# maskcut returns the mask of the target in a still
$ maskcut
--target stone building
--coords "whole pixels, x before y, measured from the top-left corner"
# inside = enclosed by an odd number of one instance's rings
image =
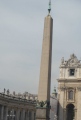
[[[16,95],[18,94],[14,95],[13,93],[13,95],[8,92],[6,93],[8,94],[4,93],[0,93],[0,120],[35,120],[35,116],[36,110],[35,105],[36,107],[36,101],[37,100],[33,99],[34,98],[36,97],[33,97],[34,96],[33,94],[32,97],[31,99],[28,99],[26,99],[27,95],[23,96],[25,94],[21,95],[21,94]],[[31,97],[31,95],[30,96],[28,95],[29,98]]]
[[[78,60],[76,56],[73,53],[67,61],[64,60],[64,58],[62,58],[60,68],[60,75],[58,81],[58,95],[59,101],[58,116],[58,120],[81,120],[81,100],[80,102],[81,98],[81,65],[80,60]]]

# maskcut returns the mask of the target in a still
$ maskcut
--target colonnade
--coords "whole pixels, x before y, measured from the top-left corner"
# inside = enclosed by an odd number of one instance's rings
[[[35,111],[31,109],[28,109],[22,108],[23,109],[19,108],[12,108],[8,106],[6,106],[0,105],[0,120],[35,120]]]

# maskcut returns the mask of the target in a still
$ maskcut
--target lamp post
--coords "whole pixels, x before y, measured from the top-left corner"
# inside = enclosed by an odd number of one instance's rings
[[[15,115],[12,110],[11,112],[10,110],[10,114],[7,115],[7,120],[15,120]]]

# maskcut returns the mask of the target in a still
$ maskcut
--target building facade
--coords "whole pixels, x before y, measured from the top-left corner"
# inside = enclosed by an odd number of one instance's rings
[[[60,75],[58,81],[58,92],[59,106],[58,111],[59,109],[58,114],[58,120],[81,120],[81,100],[80,102],[81,98],[81,65],[80,60],[78,60],[76,56],[73,53],[67,61],[64,60],[64,58],[62,58],[60,68]]]

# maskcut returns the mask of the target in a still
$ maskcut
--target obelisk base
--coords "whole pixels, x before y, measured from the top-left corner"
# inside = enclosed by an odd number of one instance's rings
[[[49,115],[50,109],[48,108],[37,108],[36,111],[36,120],[49,120],[50,119]]]

